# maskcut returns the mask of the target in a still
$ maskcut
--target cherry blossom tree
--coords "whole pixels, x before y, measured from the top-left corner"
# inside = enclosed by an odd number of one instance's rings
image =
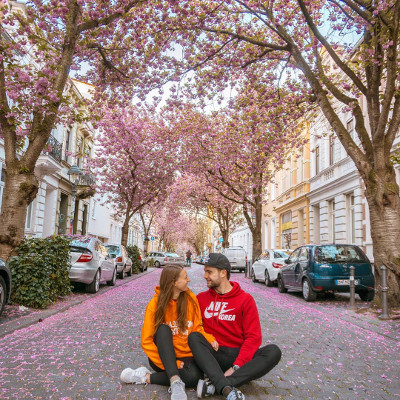
[[[231,106],[210,116],[199,113],[188,105],[178,110],[180,114],[174,116],[175,125],[174,132],[180,132],[186,158],[181,158],[185,171],[194,174],[201,174],[211,193],[216,192],[227,201],[239,205],[253,237],[253,258],[262,251],[261,233],[262,207],[266,187],[271,178],[272,164],[276,170],[283,166],[288,149],[301,145],[303,141],[297,134],[295,123],[304,111],[297,93],[282,90],[282,99],[278,99],[267,92],[275,92],[275,88],[249,83]]]
[[[129,231],[129,223],[133,215],[147,206],[147,219],[153,221],[154,209],[160,201],[168,185],[173,181],[175,166],[176,142],[170,139],[168,131],[156,117],[146,115],[142,110],[139,118],[137,110],[130,108],[112,108],[103,110],[103,115],[99,123],[102,134],[98,139],[98,145],[96,156],[92,162],[92,167],[96,169],[98,177],[98,190],[108,196],[108,202],[124,220],[121,244],[126,245]],[[144,224],[145,236],[148,240],[148,232],[151,227]],[[145,214],[140,214],[143,220]]]
[[[243,218],[240,206],[235,202],[230,201],[220,195],[218,191],[209,186],[207,181],[203,175],[184,174],[175,181],[175,183],[168,188],[169,196],[176,207],[178,207],[196,218],[199,216],[212,219],[217,224],[220,233],[223,239],[222,245],[224,248],[229,247],[229,236],[230,232],[243,222]]]
[[[12,250],[23,238],[27,206],[35,197],[38,190],[38,181],[33,172],[38,158],[45,147],[54,126],[59,123],[70,124],[78,115],[66,89],[67,80],[71,71],[79,71],[78,78],[95,86],[95,98],[98,102],[101,98],[112,97],[114,102],[124,102],[132,97],[133,89],[140,86],[142,95],[163,78],[153,74],[153,82],[146,70],[152,70],[158,48],[155,44],[143,47],[151,39],[146,28],[148,21],[145,7],[152,9],[153,4],[143,0],[118,0],[106,4],[102,1],[69,0],[17,2],[2,0],[0,4],[0,136],[4,139],[6,174],[0,221],[0,256],[7,259]]]
[[[308,87],[310,99],[317,103],[330,125],[356,166],[365,185],[365,192],[369,207],[376,277],[381,276],[379,267],[383,264],[389,268],[388,279],[391,302],[398,304],[400,299],[400,197],[391,156],[400,124],[400,61],[399,54],[400,0],[277,0],[273,1],[241,0],[199,0],[194,2],[171,1],[158,23],[161,32],[175,32],[175,39],[183,48],[182,64],[174,73],[176,77],[189,71],[195,72],[187,80],[199,94],[212,97],[226,88],[240,84],[243,71],[248,71],[255,83],[266,76],[281,82],[288,76],[298,76]],[[354,115],[356,138],[352,137],[341,114],[347,112]]]

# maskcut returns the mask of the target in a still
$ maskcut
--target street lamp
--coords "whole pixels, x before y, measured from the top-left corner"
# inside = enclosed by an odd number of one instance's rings
[[[72,184],[72,189],[71,210],[71,224],[70,233],[73,233],[74,220],[75,206],[76,196],[77,190],[77,186],[79,182],[79,178],[83,173],[81,169],[76,165],[72,165],[74,166],[71,166],[67,173]]]

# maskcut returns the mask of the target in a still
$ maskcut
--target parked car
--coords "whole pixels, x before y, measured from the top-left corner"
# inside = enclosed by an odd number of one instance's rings
[[[284,293],[289,289],[303,292],[303,296],[306,301],[312,301],[316,299],[317,293],[324,292],[349,292],[350,270],[350,266],[355,266],[355,290],[363,301],[371,301],[374,296],[374,277],[371,264],[368,258],[358,246],[345,244],[331,244],[327,245],[308,245],[300,247],[293,251],[288,259],[285,260],[286,265],[279,270],[277,279],[279,292]]]
[[[151,253],[150,251],[147,257],[149,259],[153,259],[154,261],[154,267],[159,268],[166,265],[168,260],[167,256],[165,252],[158,252],[152,251]]]
[[[223,254],[227,257],[230,262],[232,270],[233,269],[237,269],[244,272],[246,270],[247,258],[247,254],[245,250],[241,247],[229,247],[224,250]]]
[[[167,264],[174,264],[179,265],[183,267],[186,265],[186,259],[182,256],[180,256],[176,253],[166,253],[167,260]]]
[[[12,281],[11,272],[7,264],[4,260],[0,259],[0,316],[6,304],[9,302],[10,298],[12,285]]]
[[[116,282],[117,270],[115,259],[111,257],[105,246],[96,238],[86,237],[71,242],[70,247],[71,262],[72,266],[69,272],[69,275],[71,282],[78,282],[86,284],[86,291],[90,293],[95,293],[99,290],[100,282],[106,282],[109,286],[114,286]]]
[[[124,245],[118,244],[106,244],[105,246],[111,256],[115,258],[115,262],[117,267],[117,274],[120,279],[124,279],[125,273],[126,272],[128,276],[132,276],[132,260],[130,259],[126,249]]]
[[[257,257],[251,268],[251,275],[253,282],[259,281],[263,281],[267,286],[272,286],[274,282],[276,282],[278,276],[278,272],[281,267],[286,264],[283,261],[289,257],[288,251],[281,249],[270,249],[265,251],[258,257]]]

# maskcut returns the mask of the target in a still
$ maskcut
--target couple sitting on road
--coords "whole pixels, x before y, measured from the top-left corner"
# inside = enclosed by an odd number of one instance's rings
[[[136,369],[126,368],[121,372],[121,380],[126,383],[145,384],[149,383],[170,386],[171,400],[187,400],[185,387],[197,387],[197,396],[201,398],[221,394],[228,400],[245,399],[244,395],[237,387],[263,376],[278,364],[281,357],[281,351],[276,345],[270,344],[260,348],[262,340],[261,329],[257,307],[252,296],[241,289],[238,283],[229,281],[231,267],[229,261],[223,254],[211,253],[205,262],[204,274],[209,290],[196,295],[187,288],[189,280],[186,270],[179,266],[169,265],[163,269],[160,279],[160,285],[155,288],[156,293],[146,308],[141,341],[143,349],[149,359],[149,364],[156,372],[151,373],[145,366]]]

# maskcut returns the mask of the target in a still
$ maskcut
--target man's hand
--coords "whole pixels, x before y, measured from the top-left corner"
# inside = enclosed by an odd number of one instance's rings
[[[232,375],[234,371],[232,367],[230,368],[226,371],[225,372],[224,374],[226,377]]]
[[[211,344],[212,348],[216,351],[218,351],[219,347],[219,345],[217,341],[215,341],[211,342]]]

